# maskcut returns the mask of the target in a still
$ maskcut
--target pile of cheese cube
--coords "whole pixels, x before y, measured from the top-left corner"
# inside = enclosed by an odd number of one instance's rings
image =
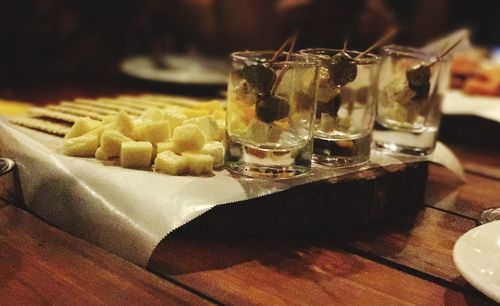
[[[63,147],[63,153],[70,156],[87,157],[94,157],[99,160],[118,160],[122,168],[149,169],[171,175],[204,175],[211,174],[214,168],[222,167],[224,163],[224,147],[223,140],[225,132],[225,112],[219,102],[206,103],[197,109],[172,105],[163,109],[155,108],[146,109],[138,118],[132,117],[122,110],[115,115],[110,115],[99,121],[88,118],[82,118],[75,123],[65,137]]]

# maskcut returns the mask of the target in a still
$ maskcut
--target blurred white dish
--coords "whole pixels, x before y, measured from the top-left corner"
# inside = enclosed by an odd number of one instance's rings
[[[474,287],[495,301],[500,303],[500,221],[495,221],[472,229],[460,237],[454,245],[453,254],[454,263],[464,278]]]
[[[228,62],[218,59],[187,55],[165,55],[160,60],[163,65],[155,63],[152,57],[148,56],[136,56],[125,59],[121,64],[121,71],[130,76],[150,81],[200,85],[226,85],[229,72],[229,67]]]
[[[444,115],[470,115],[477,116],[498,122],[500,123],[500,97],[496,97],[475,95],[468,95],[458,90],[449,90],[444,96],[442,107],[442,111]]]

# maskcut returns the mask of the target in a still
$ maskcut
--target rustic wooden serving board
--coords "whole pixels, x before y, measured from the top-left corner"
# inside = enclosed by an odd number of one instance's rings
[[[234,203],[218,206],[191,222],[177,230],[199,235],[208,234],[237,235],[297,235],[317,233],[324,233],[330,230],[381,221],[387,218],[397,217],[405,212],[416,211],[423,207],[428,171],[428,162],[416,162],[405,164],[399,164],[365,170],[338,178],[319,181],[315,183],[298,186],[288,190],[270,195],[246,201],[242,203]]]

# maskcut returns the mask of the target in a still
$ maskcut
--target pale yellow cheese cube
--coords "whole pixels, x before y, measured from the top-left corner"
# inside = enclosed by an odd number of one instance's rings
[[[335,126],[336,118],[335,118],[331,116],[327,113],[321,113],[320,123],[319,126],[319,130],[323,132],[333,132],[335,128]]]
[[[214,158],[211,156],[206,154],[192,153],[183,153],[182,155],[187,159],[189,170],[189,174],[194,175],[211,174],[213,170]]]
[[[133,118],[124,111],[122,109],[118,114],[118,115],[116,119],[116,126],[118,131],[125,136],[130,137],[131,137],[135,127],[135,123]]]
[[[187,172],[189,168],[187,158],[183,156],[180,156],[171,151],[164,151],[158,154],[154,162],[154,167],[155,171],[156,171],[171,175],[179,175]]]
[[[206,110],[212,113],[216,111],[219,111],[224,109],[221,102],[217,100],[210,100],[212,101],[205,102],[201,102],[195,106],[197,107],[195,108]]]
[[[107,155],[105,151],[102,148],[98,147],[95,153],[95,158],[99,160],[103,160],[103,161],[111,159],[111,157]]]
[[[224,120],[225,122],[226,116],[226,111],[224,110],[215,110],[215,111],[211,113],[211,115],[214,119],[219,120]]]
[[[65,139],[63,145],[63,154],[70,156],[87,157],[94,157],[99,144],[97,135],[93,134],[88,134],[73,138]]]
[[[175,148],[174,144],[170,141],[165,141],[167,142],[161,142],[156,144],[157,152],[157,154],[159,154],[165,151],[170,151],[175,152]]]
[[[102,125],[90,131],[83,135],[95,135],[98,137],[99,143],[101,138],[101,137],[105,130],[116,130],[116,124],[113,122],[103,125]]]
[[[220,140],[220,135],[219,128],[217,123],[214,119],[209,116],[201,116],[203,117],[192,118],[187,120],[182,124],[194,124],[198,126],[205,136],[206,141]]]
[[[133,135],[133,139],[139,141],[146,141],[154,143],[162,142],[170,138],[170,126],[168,121],[162,120],[163,121],[151,122],[143,122],[136,125]]]
[[[217,141],[212,141],[205,144],[200,151],[200,153],[212,156],[214,160],[213,165],[214,168],[218,168],[223,166],[224,164],[224,154],[225,150],[224,146],[221,142]]]
[[[266,143],[273,143],[278,142],[284,130],[284,128],[279,125],[272,123],[268,124],[263,122],[259,120],[253,120],[249,128],[245,132],[248,138],[254,140],[255,142]]]
[[[205,136],[201,130],[197,125],[193,124],[186,124],[178,127],[173,131],[172,141],[175,147],[175,152],[197,151],[201,149],[206,142]]]
[[[182,113],[178,110],[174,110],[166,109],[164,110],[163,111],[163,119],[168,121],[170,125],[170,130],[172,131],[177,127],[181,125],[184,121],[188,119],[187,116]]]
[[[149,108],[144,111],[139,118],[141,121],[146,122],[153,122],[162,121],[164,116],[162,110],[158,109],[159,108],[151,107],[153,108]]]
[[[183,112],[183,114],[189,118],[193,118],[198,117],[209,115],[209,111],[204,109],[192,109],[186,108]]]
[[[124,142],[129,142],[133,140],[123,135],[119,132],[115,130],[107,130],[103,132],[100,141],[100,147],[107,156],[112,157],[116,157],[120,155],[121,143]]]
[[[120,159],[120,163],[121,167],[128,168],[148,168],[151,164],[151,160],[152,152],[153,148],[151,142],[121,142]]]
[[[226,120],[224,119],[217,119],[216,122],[218,127],[219,139],[223,141],[225,137],[226,131]]]
[[[73,125],[69,131],[65,136],[66,139],[77,137],[82,135],[98,127],[100,123],[99,121],[94,120],[87,117],[79,119],[73,124]]]

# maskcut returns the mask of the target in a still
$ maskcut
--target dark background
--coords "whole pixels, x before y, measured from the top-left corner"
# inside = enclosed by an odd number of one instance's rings
[[[124,56],[142,53],[157,55],[166,52],[188,52],[225,56],[231,51],[245,49],[276,49],[294,30],[299,32],[298,47],[341,47],[344,37],[349,36],[349,48],[362,50],[379,37],[392,25],[398,25],[402,28],[395,42],[418,46],[432,38],[462,26],[471,27],[475,44],[487,46],[500,44],[500,24],[496,19],[498,1],[477,0],[473,1],[431,0],[412,1],[390,0],[365,0],[344,1],[332,0],[173,0],[169,1],[151,0],[110,0],[106,1],[88,0],[18,0],[14,1],[0,1],[0,85],[65,82],[76,80],[100,81],[113,80],[119,77],[118,64]]]

